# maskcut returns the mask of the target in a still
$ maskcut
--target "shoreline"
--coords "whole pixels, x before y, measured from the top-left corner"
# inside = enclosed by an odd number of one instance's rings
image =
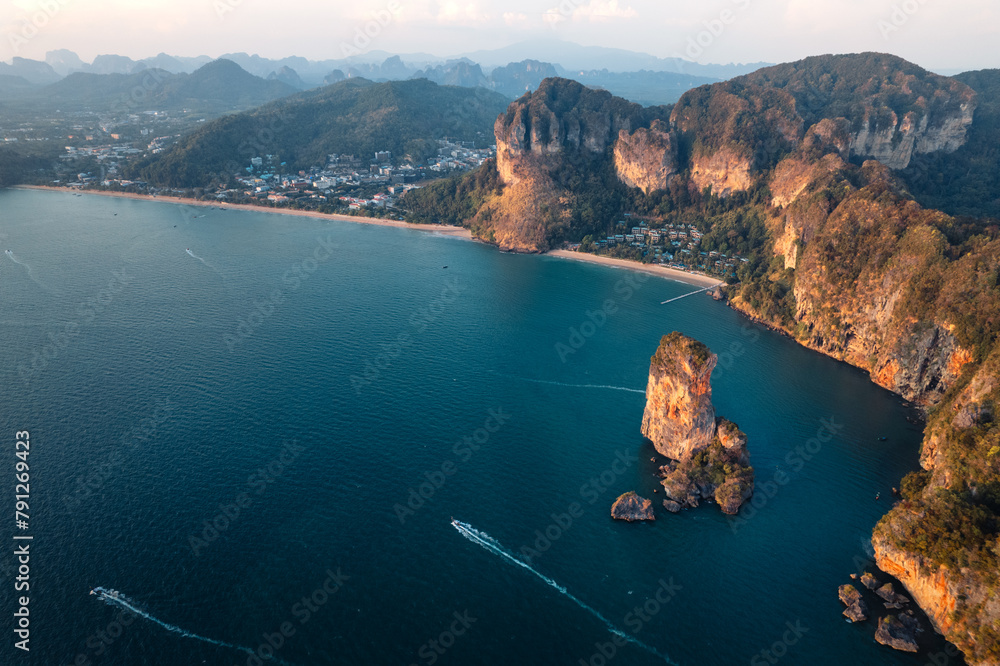
[[[714,287],[725,284],[724,281],[701,274],[688,272],[660,265],[643,264],[632,260],[620,259],[566,250],[552,250],[542,255],[612,267],[623,268],[669,279],[699,287]]]
[[[195,206],[297,216],[381,226],[409,229],[472,240],[471,230],[447,225],[420,225],[394,220],[337,214],[322,213],[314,211],[291,209],[282,209],[246,204],[236,204],[219,201],[205,201],[183,197],[163,196],[156,196],[145,194],[89,190],[76,191],[62,187],[34,185],[17,185],[10,189],[26,189],[69,193],[74,194],[105,196],[128,199],[179,204]]]
[[[101,196],[203,207],[226,209],[315,218],[360,224],[408,229],[468,240],[475,240],[470,229],[446,225],[420,225],[394,220],[292,209],[284,209],[244,204],[236,204],[219,201],[205,201],[183,197],[157,196],[146,194],[92,190],[77,191],[63,187],[36,185],[17,185],[10,189],[25,189]],[[713,287],[724,285],[724,281],[701,274],[683,271],[659,265],[644,264],[634,261],[566,250],[552,250],[541,255],[636,271],[699,287]]]

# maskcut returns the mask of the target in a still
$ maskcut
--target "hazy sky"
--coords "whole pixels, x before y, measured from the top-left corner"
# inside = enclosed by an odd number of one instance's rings
[[[398,53],[426,52],[442,56],[504,46],[526,39],[551,38],[645,52],[662,57],[693,54],[699,63],[786,61],[816,54],[873,50],[894,53],[932,69],[1000,68],[1000,4],[997,0],[661,0],[295,0],[288,2],[251,0],[0,0],[0,59],[8,61],[15,55],[42,60],[47,51],[60,48],[72,49],[88,62],[98,54],[117,53],[138,59],[164,52],[174,55],[215,55],[241,51],[274,58],[297,54],[311,59],[339,58],[356,46]],[[374,36],[368,43],[356,37],[366,27]],[[700,52],[689,41],[701,39]],[[379,14],[387,25],[372,23]]]

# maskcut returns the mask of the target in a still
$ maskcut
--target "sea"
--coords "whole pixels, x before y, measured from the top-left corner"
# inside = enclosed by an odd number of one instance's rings
[[[0,560],[0,663],[45,665],[610,664],[962,664],[932,630],[921,635],[921,653],[905,654],[875,643],[875,623],[848,624],[836,589],[872,566],[870,536],[904,474],[917,469],[923,423],[919,410],[872,383],[866,374],[761,327],[703,293],[660,305],[698,288],[669,279],[558,258],[503,253],[484,244],[428,232],[270,213],[35,190],[0,191],[0,430],[2,434]],[[712,379],[715,410],[747,432],[758,493],[736,518],[709,503],[673,516],[661,508],[655,469],[664,462],[640,433],[650,358],[662,336],[676,330],[702,341],[721,357]],[[629,525],[610,518],[614,498],[630,490],[654,501],[656,521]]]

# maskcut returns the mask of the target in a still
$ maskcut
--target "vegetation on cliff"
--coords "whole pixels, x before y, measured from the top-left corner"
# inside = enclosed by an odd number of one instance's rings
[[[518,153],[520,174],[509,163],[497,165],[501,183],[486,179],[485,203],[464,222],[486,231],[501,202],[523,201],[506,212],[522,214],[519,227],[507,228],[506,246],[539,249],[569,239],[593,248],[626,212],[645,218],[653,229],[675,223],[694,224],[704,235],[699,250],[744,256],[727,292],[732,305],[807,345],[869,371],[875,382],[933,410],[924,445],[923,471],[902,482],[904,499],[881,523],[874,536],[921,561],[924,572],[904,582],[918,587],[924,578],[942,581],[954,609],[957,624],[937,623],[974,663],[994,663],[1000,655],[1000,605],[994,603],[1000,526],[1000,428],[993,419],[1000,379],[1000,227],[986,217],[1000,210],[997,130],[1000,126],[1000,72],[977,72],[949,79],[883,53],[819,57],[766,69],[732,81],[689,91],[670,112],[670,149],[676,149],[676,172],[666,176],[667,187],[647,193],[623,185],[609,149],[585,151],[560,139],[585,114],[575,107],[587,95],[562,97],[563,84],[550,84],[544,98],[524,97],[499,120],[497,137],[550,138]],[[741,476],[731,476],[707,448],[695,475],[735,496]],[[615,119],[590,106],[587,123],[612,127]],[[630,183],[649,183],[639,163],[626,165]],[[531,121],[527,134],[510,133],[526,113]]]

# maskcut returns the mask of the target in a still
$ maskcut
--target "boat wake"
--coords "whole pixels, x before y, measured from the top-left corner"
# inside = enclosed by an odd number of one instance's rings
[[[643,394],[645,394],[645,390],[609,385],[579,384],[572,384],[560,382],[504,375],[500,375],[512,379],[534,383],[574,388],[604,389]]]
[[[162,621],[139,608],[136,603],[116,590],[96,586],[90,593],[96,595],[100,601],[112,606],[116,606],[129,611],[171,632],[181,636],[217,646],[230,649],[254,656],[254,650],[223,641],[213,639],[202,636]],[[279,664],[290,665],[280,659],[276,655],[269,658]]]
[[[199,261],[209,268],[221,277],[225,279],[223,275],[216,268],[210,264],[204,259],[197,255],[188,248],[186,251],[187,254]]]
[[[13,262],[25,268],[28,274],[29,278],[45,291],[51,293],[51,290],[36,277],[34,271],[30,265],[18,259],[11,250],[7,249],[5,253]]]
[[[506,550],[500,543],[484,532],[480,531],[466,523],[452,519],[451,524],[464,537],[512,564],[525,569],[568,598],[580,607],[604,623],[610,632],[654,655],[668,663],[676,665],[670,658],[631,635],[616,627],[599,612],[576,597],[565,588],[552,579],[539,572]]]

